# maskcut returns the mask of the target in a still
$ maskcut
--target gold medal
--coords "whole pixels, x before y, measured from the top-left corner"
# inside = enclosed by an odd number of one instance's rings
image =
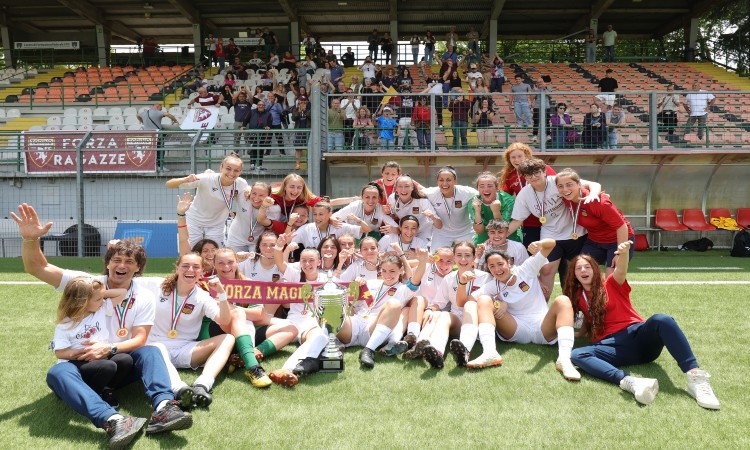
[[[116,334],[119,338],[123,338],[127,336],[128,334],[128,330],[125,328],[119,328]]]
[[[364,314],[362,315],[363,319],[367,320],[369,318],[369,314]]]
[[[501,305],[501,302],[499,300],[495,300],[493,303],[493,308],[495,309],[499,309]]]
[[[574,232],[574,233],[571,234],[571,237],[573,240],[577,240],[578,238],[578,234]]]
[[[545,224],[547,222],[547,218],[544,216],[543,216],[539,218],[539,222],[542,224]]]
[[[308,313],[308,309],[306,307],[301,313],[302,315],[306,315]]]
[[[178,334],[177,330],[173,329],[172,329],[167,333],[167,337],[171,339],[173,339],[177,338]]]

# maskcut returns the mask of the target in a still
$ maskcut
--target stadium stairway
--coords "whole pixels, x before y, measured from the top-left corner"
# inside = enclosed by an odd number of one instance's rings
[[[699,63],[685,64],[688,66],[708,75],[714,79],[724,83],[730,84],[736,87],[737,89],[745,91],[750,91],[750,79],[741,77],[722,68],[707,62]]]
[[[24,89],[29,88],[36,88],[39,82],[51,82],[52,78],[57,77],[62,78],[66,72],[70,72],[71,68],[51,68],[53,69],[48,69],[43,72],[41,71],[33,77],[27,78],[20,82],[3,88],[0,91],[0,101],[4,101],[6,96],[11,95],[21,95]]]

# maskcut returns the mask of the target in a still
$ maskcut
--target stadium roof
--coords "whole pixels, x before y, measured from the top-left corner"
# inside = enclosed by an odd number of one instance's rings
[[[299,22],[302,30],[309,32],[325,41],[343,41],[364,40],[372,29],[386,30],[392,20],[398,21],[400,38],[430,29],[440,38],[453,24],[460,34],[465,34],[472,23],[483,37],[488,34],[490,19],[497,19],[499,39],[557,39],[587,28],[590,16],[599,17],[600,31],[610,22],[621,37],[659,37],[688,24],[691,18],[701,16],[715,4],[717,0],[523,0],[474,0],[469,2],[433,0],[384,0],[378,1],[344,0],[171,0],[3,0],[0,24],[8,26],[14,40],[56,40],[58,36],[94,29],[94,25],[102,25],[113,33],[113,45],[130,43],[151,35],[161,44],[192,42],[192,24],[198,23],[217,35],[232,36],[249,28],[269,26],[279,34],[293,21]]]

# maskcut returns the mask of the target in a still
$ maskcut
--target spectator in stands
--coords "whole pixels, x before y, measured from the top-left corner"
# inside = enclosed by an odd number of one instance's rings
[[[217,43],[216,39],[212,33],[209,33],[207,37],[204,39],[204,43],[205,49],[207,53],[207,57],[210,63],[210,66],[217,62],[216,57],[216,53]]]
[[[357,112],[361,106],[361,101],[355,95],[354,91],[350,88],[346,88],[346,97],[341,102],[341,107],[345,112],[344,129],[344,137],[346,145],[352,144],[353,134],[353,130],[352,130],[354,122],[357,116]]]
[[[142,51],[144,66],[148,67],[154,64],[156,60],[157,54],[159,50],[159,45],[154,37],[149,36],[143,39],[143,47]]]
[[[333,98],[328,113],[327,147],[328,150],[343,150],[345,141],[344,132],[344,121],[346,118],[346,112],[341,107],[339,98]]]
[[[380,37],[378,33],[377,29],[373,29],[372,33],[367,37],[369,57],[372,61],[377,61],[378,53],[378,46],[380,43]]]
[[[194,81],[187,84],[183,85],[182,90],[182,94],[183,98],[187,98],[191,93],[199,91],[197,90],[207,84],[201,75],[197,75]]]
[[[266,96],[266,108],[271,115],[271,129],[276,130],[280,130],[284,128],[283,120],[286,113],[284,103],[286,98],[285,95],[274,92],[268,92]],[[270,136],[277,141],[280,155],[286,155],[284,148],[285,144],[284,139],[286,135],[285,133],[276,131]],[[270,150],[266,150],[266,155],[270,155]]]
[[[381,100],[383,96],[377,95],[363,95],[363,104],[371,111],[377,111]],[[365,85],[362,90],[362,94],[380,94],[380,85],[374,84],[370,78],[365,78]]]
[[[667,93],[665,96],[658,100],[657,106],[659,111],[657,116],[658,120],[662,122],[663,126],[667,131],[666,139],[670,142],[674,140],[674,131],[678,123],[678,118],[677,113],[682,105],[682,102],[679,94],[675,93],[675,85],[671,83],[666,86]]]
[[[590,64],[595,63],[597,54],[597,43],[598,41],[597,36],[593,29],[589,29],[588,34],[585,40],[586,44],[586,62]]]
[[[447,45],[446,50],[440,57],[440,61],[442,61],[443,65],[445,64],[447,59],[451,59],[454,66],[457,68],[459,64],[459,57],[455,50],[455,47],[452,45]]]
[[[329,62],[335,62],[338,64],[339,62],[337,56],[334,54],[332,49],[329,49],[326,54],[325,56],[325,60]]]
[[[241,129],[243,122],[248,119],[254,103],[249,99],[249,93],[246,86],[242,85],[234,95],[233,97],[234,129]],[[234,143],[235,147],[238,147],[242,138],[243,144],[246,145],[250,142],[246,133],[234,133]],[[239,148],[235,151],[239,154]]]
[[[241,62],[239,56],[234,56],[232,66],[232,71],[238,79],[243,81],[248,79],[248,74],[245,65]]]
[[[358,95],[362,93],[363,86],[359,79],[360,78],[356,75],[352,75],[350,78],[349,90],[350,89],[353,91],[355,95]]]
[[[159,132],[163,130],[174,131],[180,131],[177,118],[168,112],[163,111],[163,105],[157,102],[153,104],[151,108],[143,110],[137,117],[138,121],[142,123],[144,130],[155,131]],[[157,166],[159,171],[169,171],[164,166],[164,150],[158,150],[157,151]],[[157,148],[162,149],[164,146],[164,135],[158,132],[157,143]],[[172,125],[162,125],[162,117],[166,117],[172,120]]]
[[[241,130],[252,130],[250,136],[250,148],[247,153],[250,155],[250,169],[267,170],[262,166],[264,154],[270,143],[270,136],[268,132],[271,128],[272,122],[272,118],[270,112],[266,110],[265,101],[261,100],[256,104],[257,108],[251,110],[250,115],[242,122]]]
[[[382,115],[377,117],[377,121],[379,132],[379,147],[382,149],[390,149],[395,147],[395,137],[397,132],[401,132],[398,129],[398,122],[393,117],[393,109],[389,106],[385,106],[382,110]]]
[[[478,78],[479,79],[483,79],[482,73],[479,70],[478,62],[471,62],[467,71],[465,80],[468,84],[469,88],[469,92],[474,92],[476,88]]]
[[[254,52],[252,53],[252,57],[248,62],[248,68],[249,68],[257,72],[260,68],[265,68],[266,63],[265,62],[260,56],[258,52]]]
[[[344,68],[353,67],[355,63],[355,55],[351,47],[347,47],[347,51],[341,56],[341,62]]]
[[[627,116],[625,112],[619,104],[615,104],[612,109],[606,112],[605,115],[608,128],[608,144],[610,149],[616,149],[618,144],[618,130],[621,128],[626,126]]]
[[[481,56],[479,48],[479,34],[474,26],[470,24],[469,31],[466,35],[468,49],[472,56],[472,61],[477,63],[481,60]]]
[[[427,30],[423,39],[424,45],[424,62],[428,65],[432,65],[434,59],[436,38],[435,37],[430,30]]]
[[[443,85],[442,80],[436,72],[432,72],[429,77],[426,77],[427,89],[423,92],[431,94],[435,94],[434,104],[436,113],[438,128],[442,130],[443,128],[443,116],[442,116],[444,96]],[[430,102],[428,99],[428,105]]]
[[[352,143],[352,148],[356,150],[367,149],[369,148],[371,137],[371,133],[370,131],[374,126],[368,107],[362,106],[357,110],[357,114],[352,126],[356,130],[354,134],[354,140]]]
[[[231,86],[229,87],[234,88],[236,81],[234,73],[230,72],[225,73],[224,81],[224,85]]]
[[[226,47],[226,53],[228,57],[232,58],[232,60],[239,56],[241,52],[241,48],[235,44],[235,42],[233,38],[229,38],[229,41]]]
[[[198,95],[188,102],[188,107],[192,107],[193,103],[197,103],[201,106],[219,106],[223,100],[222,94],[218,93],[209,93],[206,87],[201,87],[197,89]]]
[[[276,70],[270,69],[263,73],[260,82],[261,87],[264,92],[268,92],[273,90],[275,83]]]
[[[304,130],[308,130],[297,132],[295,136],[295,153],[296,161],[295,170],[300,170],[300,161],[302,149],[307,147],[308,143],[309,131],[311,126],[310,111],[307,98],[304,94],[297,97],[297,104],[291,108],[291,114],[295,129]],[[299,92],[303,92],[301,88]]]
[[[451,121],[453,136],[453,147],[455,151],[459,146],[459,136],[461,143],[461,147],[464,151],[468,149],[468,141],[467,137],[469,113],[471,106],[471,102],[464,97],[462,88],[455,88],[450,91],[455,94],[447,107],[452,115]]]
[[[600,93],[595,97],[594,101],[601,110],[606,111],[614,105],[616,100],[616,96],[615,92],[619,86],[617,80],[612,76],[613,70],[609,68],[605,72],[605,76],[599,80],[598,86]]]
[[[430,134],[432,117],[432,110],[429,105],[429,101],[428,96],[420,95],[416,104],[413,109],[411,120],[411,126],[416,132],[416,136],[419,149],[428,149],[431,144],[431,138]]]
[[[394,89],[398,87],[398,79],[396,75],[395,69],[392,67],[387,67],[385,76],[381,80],[379,84],[384,91],[387,91],[390,87],[394,87]]]
[[[385,59],[385,63],[386,65],[390,64],[393,51],[393,40],[391,37],[389,32],[385,32],[383,37],[381,40],[381,50]],[[398,62],[394,61],[394,65]]]
[[[223,38],[218,38],[216,44],[215,52],[215,56],[220,72],[223,71],[226,66],[227,53],[223,42]]]
[[[514,110],[518,126],[523,127],[528,127],[532,126],[532,115],[530,105],[532,96],[531,93],[532,90],[530,86],[524,82],[521,75],[514,75],[514,82],[511,87],[511,93],[513,93]]]
[[[615,46],[617,39],[617,32],[613,30],[613,26],[611,24],[607,26],[607,31],[604,32],[602,36],[602,40],[604,52],[603,59],[604,62],[615,62]]]
[[[329,61],[330,67],[331,79],[330,81],[335,85],[336,85],[343,80],[345,75],[344,68],[337,63],[336,59]]]
[[[270,55],[268,65],[268,69],[272,69],[277,70],[280,63],[279,57],[278,56],[276,52],[272,51],[268,54]]]
[[[703,139],[704,133],[707,123],[708,114],[715,102],[715,95],[700,89],[700,82],[695,82],[692,87],[693,91],[685,96],[685,101],[683,104],[685,110],[689,115],[686,125],[686,133],[690,132],[694,124],[698,121],[698,128],[697,135],[699,140]]]
[[[398,86],[407,86],[413,87],[414,82],[412,77],[408,68],[404,67],[403,66],[403,70],[398,74],[397,81]]]
[[[302,42],[302,46],[304,47],[306,56],[312,56],[316,42],[316,40],[313,36],[306,33],[307,32],[301,32]]]
[[[489,94],[489,90],[486,85],[484,77],[480,77],[476,79],[476,84],[473,90],[474,97],[472,103],[473,109],[478,109],[481,104],[481,99],[487,99],[490,109],[494,110],[494,105],[491,96],[482,94]]]
[[[559,149],[568,148],[572,148],[576,139],[572,138],[577,134],[574,129],[572,116],[567,113],[567,104],[563,103],[558,103],[556,106],[556,111],[551,115],[550,122],[550,129],[552,141],[552,148]]]
[[[271,53],[275,54],[278,48],[278,39],[273,31],[270,30],[269,27],[264,27],[262,34],[262,38],[264,42],[264,51],[266,55],[270,55]]]
[[[409,40],[411,47],[413,59],[413,64],[417,66],[419,59],[419,48],[421,40],[418,34],[414,33]]]
[[[551,107],[552,103],[550,95],[552,90],[546,83],[542,77],[539,77],[536,82],[534,91],[533,124],[532,140],[534,143],[538,142],[538,135],[540,124],[542,120],[540,116],[542,107],[542,93],[544,93],[544,103],[545,113],[544,122],[549,124],[549,119],[552,112]],[[547,140],[550,140],[550,131],[548,127],[546,131]]]
[[[446,33],[445,40],[445,44],[447,48],[455,48],[458,42],[459,37],[456,31],[456,27],[454,26],[450,26],[448,33]]]
[[[290,51],[285,51],[282,60],[279,65],[279,69],[287,68],[289,72],[296,69],[297,60]]]
[[[489,101],[489,97],[480,97],[478,104],[479,106],[473,116],[473,122],[476,128],[478,147],[481,148],[488,148],[493,142],[494,133],[492,129],[493,121],[495,115],[494,111],[490,108]]]
[[[370,56],[366,57],[364,62],[359,68],[363,73],[363,77],[365,80],[369,79],[374,80],[376,74],[376,70],[380,67],[373,63],[373,59]]]
[[[600,148],[600,149],[605,148],[607,136],[607,129],[606,116],[601,111],[598,105],[593,102],[590,106],[590,112],[585,115],[583,123],[583,131],[582,135],[583,147],[591,149]]]
[[[491,74],[492,76],[490,86],[490,92],[502,92],[502,87],[505,82],[504,61],[496,54],[493,56]]]
[[[233,106],[233,101],[234,91],[230,85],[226,85],[226,84],[221,87],[220,92],[223,98],[221,105],[226,107],[228,109]]]
[[[399,121],[399,127],[400,133],[398,139],[400,142],[400,148],[407,149],[414,148],[416,141],[416,133],[412,130],[411,123],[412,114],[414,109],[415,98],[412,94],[412,88],[410,84],[406,84],[402,85],[399,85],[398,90],[401,96],[396,96],[400,101],[400,106],[398,111]]]

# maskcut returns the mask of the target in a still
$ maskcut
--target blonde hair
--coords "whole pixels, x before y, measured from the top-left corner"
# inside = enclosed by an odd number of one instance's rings
[[[74,327],[84,319],[89,313],[87,309],[89,300],[99,291],[103,291],[105,287],[103,283],[88,276],[79,276],[70,281],[66,286],[59,302],[57,310],[57,319],[56,323],[61,323],[67,319]]]

